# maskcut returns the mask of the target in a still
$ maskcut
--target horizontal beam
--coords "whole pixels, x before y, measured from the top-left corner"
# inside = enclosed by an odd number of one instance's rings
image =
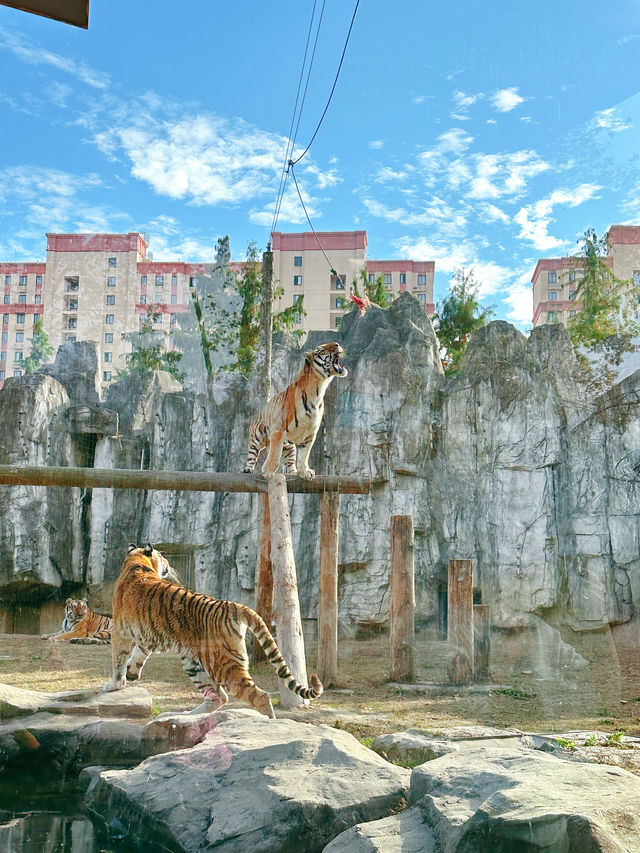
[[[72,467],[0,465],[0,484],[44,486],[182,491],[254,492],[267,492],[267,482],[263,477],[251,474],[240,474],[225,472],[159,471],[132,469],[107,469]],[[287,490],[291,493],[321,493],[325,491],[335,491],[340,493],[365,494],[369,492],[371,481],[365,478],[317,475],[314,480],[306,481],[296,477],[287,478]]]

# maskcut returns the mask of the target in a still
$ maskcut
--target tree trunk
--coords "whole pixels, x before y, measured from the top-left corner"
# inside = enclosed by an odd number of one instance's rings
[[[413,518],[409,515],[397,515],[391,517],[391,557],[390,590],[391,609],[390,614],[390,679],[394,681],[401,680],[412,681],[415,677],[414,650],[414,619],[415,603],[414,580],[414,545]]]
[[[318,619],[318,674],[325,687],[336,682],[337,674],[338,616],[338,534],[339,492],[327,491],[322,494],[321,503],[320,575],[319,580]]]

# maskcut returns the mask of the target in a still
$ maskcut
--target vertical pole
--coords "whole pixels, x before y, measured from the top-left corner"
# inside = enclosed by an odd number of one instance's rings
[[[413,519],[411,515],[396,515],[391,517],[391,557],[390,590],[391,607],[390,616],[390,679],[394,681],[401,680],[413,680],[415,676],[414,651],[414,620],[415,602],[414,579],[414,542]]]
[[[256,593],[255,607],[256,611],[263,619],[271,630],[273,610],[273,580],[271,556],[270,512],[268,494],[263,492],[258,494],[258,558],[256,569],[255,589]],[[252,657],[254,661],[261,661],[266,659],[261,645],[253,638]]]
[[[448,673],[451,684],[462,685],[470,683],[473,677],[474,653],[473,606],[473,577],[471,560],[453,560],[449,560],[448,592],[448,630],[449,650]]]
[[[490,610],[489,605],[475,604],[473,608],[474,644],[474,680],[486,682],[489,678],[490,631]]]
[[[264,361],[261,379],[263,400],[265,404],[271,396],[271,376],[273,319],[272,315],[273,305],[273,253],[270,249],[263,253],[262,272],[262,286],[260,320],[260,335]]]
[[[337,674],[338,612],[338,535],[339,491],[324,491],[321,497],[321,511],[320,564],[318,614],[318,644],[317,648],[318,674],[325,687],[336,682]]]
[[[278,646],[296,680],[303,685],[307,686],[305,654],[297,584],[296,568],[294,559],[287,491],[285,475],[278,473],[268,480],[268,490],[271,525],[271,556],[273,567],[273,614],[276,625]],[[282,708],[294,708],[306,703],[300,697],[288,690],[285,683],[280,681],[280,702]]]

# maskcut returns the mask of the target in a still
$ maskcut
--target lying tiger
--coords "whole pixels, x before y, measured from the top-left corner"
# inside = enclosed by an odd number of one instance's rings
[[[54,634],[42,635],[42,639],[55,640],[67,640],[73,643],[84,644],[105,644],[110,642],[113,623],[112,618],[91,612],[85,599],[75,599],[67,598],[65,608],[65,617],[60,631]]]
[[[323,693],[323,687],[317,675],[311,675],[311,687],[305,688],[294,678],[266,625],[259,615],[246,606],[192,591],[169,579],[174,576],[167,560],[149,544],[141,548],[131,544],[114,590],[112,646],[113,676],[103,687],[107,692],[124,688],[127,680],[139,679],[145,662],[153,651],[173,649],[179,651],[184,669],[205,699],[195,711],[213,711],[227,703],[229,693],[272,719],[275,715],[269,694],[257,687],[249,674],[245,638],[247,627],[251,630],[262,647],[269,661],[290,690],[305,699],[315,699]]]
[[[329,342],[305,353],[304,365],[296,378],[286,389],[270,399],[250,428],[248,453],[243,473],[252,473],[261,450],[268,445],[268,454],[261,471],[268,480],[278,471],[280,459],[284,454],[286,474],[297,475],[306,481],[315,478],[315,472],[308,467],[308,460],[323,417],[325,393],[334,376],[345,378],[349,371],[340,363],[345,354],[344,350],[337,342]],[[301,450],[296,462],[298,446]]]

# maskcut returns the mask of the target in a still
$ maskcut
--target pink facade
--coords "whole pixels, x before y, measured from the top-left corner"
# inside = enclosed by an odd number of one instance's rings
[[[142,236],[137,231],[126,234],[69,234],[47,233],[47,252],[107,252],[120,253],[135,251],[144,259],[148,245]]]
[[[272,250],[277,251],[320,251],[318,241],[323,249],[328,252],[334,250],[364,250],[367,245],[366,231],[338,231],[334,232],[316,232],[316,236],[312,232],[292,233],[272,232]]]

